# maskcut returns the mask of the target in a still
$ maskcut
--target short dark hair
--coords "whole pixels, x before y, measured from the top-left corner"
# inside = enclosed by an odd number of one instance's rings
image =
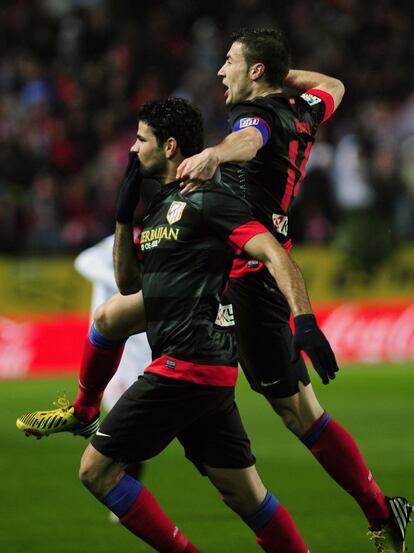
[[[263,63],[265,67],[264,79],[271,85],[281,86],[289,71],[290,65],[290,50],[288,42],[283,32],[277,28],[259,28],[251,30],[242,29],[232,35],[232,42],[237,42],[242,43],[244,56],[249,67],[256,63]]]
[[[151,127],[157,140],[158,145],[162,146],[169,137],[175,138],[183,156],[188,157],[200,152],[203,148],[203,124],[201,112],[194,106],[185,100],[180,98],[170,97],[164,100],[150,100],[145,102],[138,112],[138,121],[143,121]]]

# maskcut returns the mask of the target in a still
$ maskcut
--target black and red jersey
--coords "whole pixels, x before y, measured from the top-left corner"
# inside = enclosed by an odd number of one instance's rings
[[[221,294],[227,281],[235,252],[240,252],[245,243],[254,236],[267,230],[254,219],[247,203],[233,193],[228,186],[211,181],[184,197],[177,182],[162,186],[160,191],[154,198],[143,221],[140,239],[141,250],[143,255],[143,292],[147,325],[147,333],[154,361],[146,370],[170,377],[211,385],[234,385],[237,377],[237,355],[233,330],[217,318]]]
[[[253,125],[260,130],[264,139],[264,144],[253,159],[244,163],[226,163],[221,166],[221,177],[224,183],[229,184],[240,196],[248,201],[257,220],[266,226],[283,245],[289,247],[289,224],[288,217],[290,208],[305,175],[306,166],[319,124],[331,116],[334,108],[333,99],[328,93],[314,89],[302,94],[275,93],[237,104],[231,108],[229,117],[230,133]]]

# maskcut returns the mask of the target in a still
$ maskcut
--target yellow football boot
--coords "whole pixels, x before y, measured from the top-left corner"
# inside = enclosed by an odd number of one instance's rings
[[[17,428],[22,431],[28,436],[33,435],[39,439],[43,437],[52,434],[63,432],[67,432],[88,438],[94,434],[99,427],[99,415],[92,421],[88,423],[78,420],[74,414],[74,408],[70,404],[65,394],[64,394],[53,404],[57,406],[57,409],[46,411],[37,411],[22,415],[17,419],[16,424]]]

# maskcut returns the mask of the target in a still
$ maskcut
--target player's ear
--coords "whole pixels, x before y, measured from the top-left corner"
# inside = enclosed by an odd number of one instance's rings
[[[265,70],[265,65],[262,63],[254,63],[250,68],[250,78],[255,81],[263,77]]]
[[[166,141],[164,145],[164,149],[166,158],[170,159],[174,156],[177,151],[178,147],[176,139],[172,137],[171,137],[166,140]]]

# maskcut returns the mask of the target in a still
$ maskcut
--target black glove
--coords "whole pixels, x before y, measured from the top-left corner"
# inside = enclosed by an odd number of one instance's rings
[[[122,181],[117,203],[116,216],[116,222],[123,224],[128,224],[133,222],[134,212],[140,198],[140,187],[142,180],[142,176],[140,170],[140,162],[136,153],[130,150],[129,155],[128,163],[125,175]]]
[[[294,318],[295,328],[291,350],[291,361],[296,363],[299,359],[301,349],[309,356],[315,369],[321,378],[324,384],[328,384],[330,379],[335,379],[335,373],[339,370],[334,353],[327,339],[318,326],[314,314],[300,315]]]

